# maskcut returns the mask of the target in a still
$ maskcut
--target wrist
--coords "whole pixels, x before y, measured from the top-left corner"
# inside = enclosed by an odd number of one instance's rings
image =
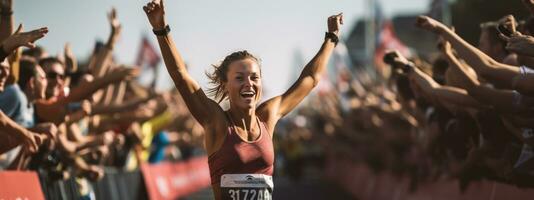
[[[153,33],[157,36],[164,36],[168,35],[168,34],[171,30],[169,25],[166,25],[160,28],[153,28]]]
[[[339,41],[339,39],[338,34],[337,34],[334,32],[325,32],[325,40],[328,41],[333,42],[336,47]]]

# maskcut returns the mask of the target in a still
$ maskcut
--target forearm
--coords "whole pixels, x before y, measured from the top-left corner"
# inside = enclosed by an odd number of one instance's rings
[[[112,54],[112,50],[107,47],[103,48],[98,52],[96,54],[89,64],[89,69],[91,69],[92,74],[96,79],[96,77],[100,77],[104,75],[108,68],[111,63]]]
[[[450,29],[442,26],[439,30],[440,35],[451,44],[451,45],[457,52],[459,56],[463,59],[470,65],[474,67],[475,71],[480,72],[484,72],[483,68],[488,68],[491,64],[496,62],[490,57],[475,47],[470,44]]]
[[[6,115],[2,112],[0,110],[0,130],[5,133],[12,136],[18,140],[21,141],[25,139],[23,138],[28,138],[33,137],[33,132],[32,132],[25,128],[21,126],[12,120]]]
[[[329,59],[332,54],[335,47],[335,43],[330,40],[332,39],[329,38],[325,39],[319,51],[318,52],[312,59],[304,68],[299,78],[299,80],[301,80],[307,77],[309,77],[313,79],[313,86],[316,86],[320,80],[324,71],[325,70],[328,63]]]
[[[471,66],[477,73],[486,79],[495,83],[502,86],[507,86],[509,89],[511,80],[515,75],[519,74],[517,67],[506,65],[498,62],[493,59],[477,48],[473,46],[464,40],[454,32],[447,28],[442,28],[441,34],[446,40],[450,42],[452,46],[457,52],[460,57],[465,60],[467,64]]]
[[[138,98],[121,104],[107,105],[102,105],[93,107],[93,114],[111,114],[116,113],[123,112],[134,109],[143,103],[144,103],[151,98]]]
[[[186,68],[182,56],[176,48],[175,44],[171,36],[169,34],[165,36],[157,36],[157,38],[160,48],[164,62],[168,72],[169,73],[177,88],[183,96],[187,96],[183,92],[187,93],[191,93],[200,89],[200,86],[196,82],[192,81],[187,82],[183,79],[190,78]]]
[[[101,89],[107,86],[112,83],[120,81],[122,77],[118,75],[115,73],[109,73],[102,77],[95,78],[95,80],[91,82],[82,84],[77,87],[73,89],[67,97],[63,99],[63,103],[77,102],[88,98],[94,93],[100,89]]]
[[[492,106],[500,112],[505,113],[519,113],[527,111],[523,106],[515,103],[517,97],[515,97],[513,91],[509,90],[500,90],[487,87],[487,86],[480,85],[468,90],[469,95],[476,99],[478,101],[485,104]]]
[[[457,75],[461,82],[461,87],[464,89],[468,90],[480,84],[477,79],[477,77],[472,77],[475,75],[470,75],[470,71],[468,70],[468,66],[466,66],[457,59],[455,55],[454,56],[452,52],[449,51],[444,53],[444,54],[450,65],[451,69],[452,70],[457,73],[454,75]]]
[[[515,77],[513,83],[513,89],[517,90],[520,93],[525,95],[534,96],[534,87],[532,87],[534,84],[534,74],[530,74],[524,75],[523,74]]]

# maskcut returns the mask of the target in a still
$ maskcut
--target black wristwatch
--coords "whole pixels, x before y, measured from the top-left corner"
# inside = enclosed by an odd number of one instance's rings
[[[339,41],[339,37],[335,34],[331,32],[325,32],[325,39],[330,38],[333,43],[334,41],[334,43],[336,47]]]
[[[166,36],[170,31],[171,30],[169,25],[167,25],[162,29],[157,29],[159,30],[153,29],[153,33],[157,36]]]

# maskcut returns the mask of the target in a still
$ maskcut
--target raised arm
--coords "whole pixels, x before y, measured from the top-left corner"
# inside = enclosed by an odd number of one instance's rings
[[[330,16],[327,21],[328,29],[327,35],[319,51],[306,66],[305,66],[298,79],[285,93],[280,96],[275,97],[269,100],[258,107],[259,115],[264,115],[263,118],[275,119],[269,122],[276,121],[287,114],[297,106],[312,90],[319,82],[328,63],[328,61],[334,49],[336,44],[339,39],[340,29],[343,22],[343,15],[341,14]]]
[[[75,102],[80,101],[87,98],[95,92],[100,89],[104,88],[110,84],[119,82],[126,79],[130,79],[138,75],[139,71],[137,68],[119,68],[109,73],[102,77],[98,77],[94,79],[94,81],[85,84],[81,84],[77,87],[72,89],[69,95],[65,98],[58,101],[58,103],[62,103],[62,104],[71,102]]]
[[[182,96],[188,108],[197,121],[204,126],[210,122],[215,118],[214,112],[222,115],[222,110],[216,102],[208,98],[197,82],[189,75],[182,57],[178,51],[174,42],[170,34],[168,34],[168,26],[165,21],[164,15],[165,13],[163,0],[153,0],[145,6],[143,8],[154,31],[160,33],[156,34],[157,38],[165,65],[176,87]]]
[[[34,42],[39,39],[43,37],[48,33],[48,29],[45,27],[26,32],[22,32],[22,24],[20,24],[15,33],[11,35],[7,38],[3,40],[0,46],[0,61],[2,61],[14,51],[19,47],[24,46],[30,48],[34,48],[35,46]]]
[[[458,73],[458,77],[463,84],[460,86],[468,92],[468,94],[479,102],[486,104],[493,107],[501,112],[506,113],[523,113],[528,112],[526,103],[529,103],[526,101],[518,101],[521,97],[519,93],[516,93],[511,90],[503,90],[491,88],[485,85],[480,84],[476,77],[472,76],[469,72],[466,65],[462,65],[453,54],[452,50],[449,48],[444,52],[451,65]]]
[[[470,96],[468,95],[467,91],[459,88],[441,85],[433,80],[434,79],[420,70],[412,63],[405,58],[397,51],[392,52],[388,53],[384,57],[390,56],[389,57],[393,58],[390,64],[395,66],[393,67],[399,67],[404,68],[403,71],[407,71],[408,77],[420,88],[427,98],[433,102],[439,104],[443,106],[447,104],[451,104],[468,107],[475,108],[481,107],[480,103]]]
[[[121,27],[120,23],[117,18],[116,9],[112,8],[111,12],[108,14],[108,18],[111,28],[111,32],[107,41],[104,47],[100,51],[96,52],[95,58],[90,61],[89,66],[89,70],[90,68],[94,77],[99,77],[104,75],[111,62],[112,53],[121,31]]]
[[[512,78],[519,74],[519,70],[517,67],[504,64],[496,61],[481,51],[464,40],[453,31],[445,26],[445,25],[427,16],[419,16],[417,20],[417,26],[424,29],[431,31],[441,36],[453,46],[451,47],[457,51],[458,56],[465,60],[467,64],[471,66],[479,75],[499,85],[511,87],[511,82]]]

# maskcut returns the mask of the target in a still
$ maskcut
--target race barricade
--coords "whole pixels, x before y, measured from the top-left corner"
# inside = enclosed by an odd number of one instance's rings
[[[150,164],[142,165],[141,169],[149,199],[155,200],[164,199],[178,199],[210,186],[210,180],[209,169],[206,156],[203,157],[193,158],[185,162],[175,163],[169,162],[165,162],[157,164]]]
[[[37,173],[32,171],[0,171],[0,199],[20,199],[41,200],[45,199],[39,183],[39,181]]]

